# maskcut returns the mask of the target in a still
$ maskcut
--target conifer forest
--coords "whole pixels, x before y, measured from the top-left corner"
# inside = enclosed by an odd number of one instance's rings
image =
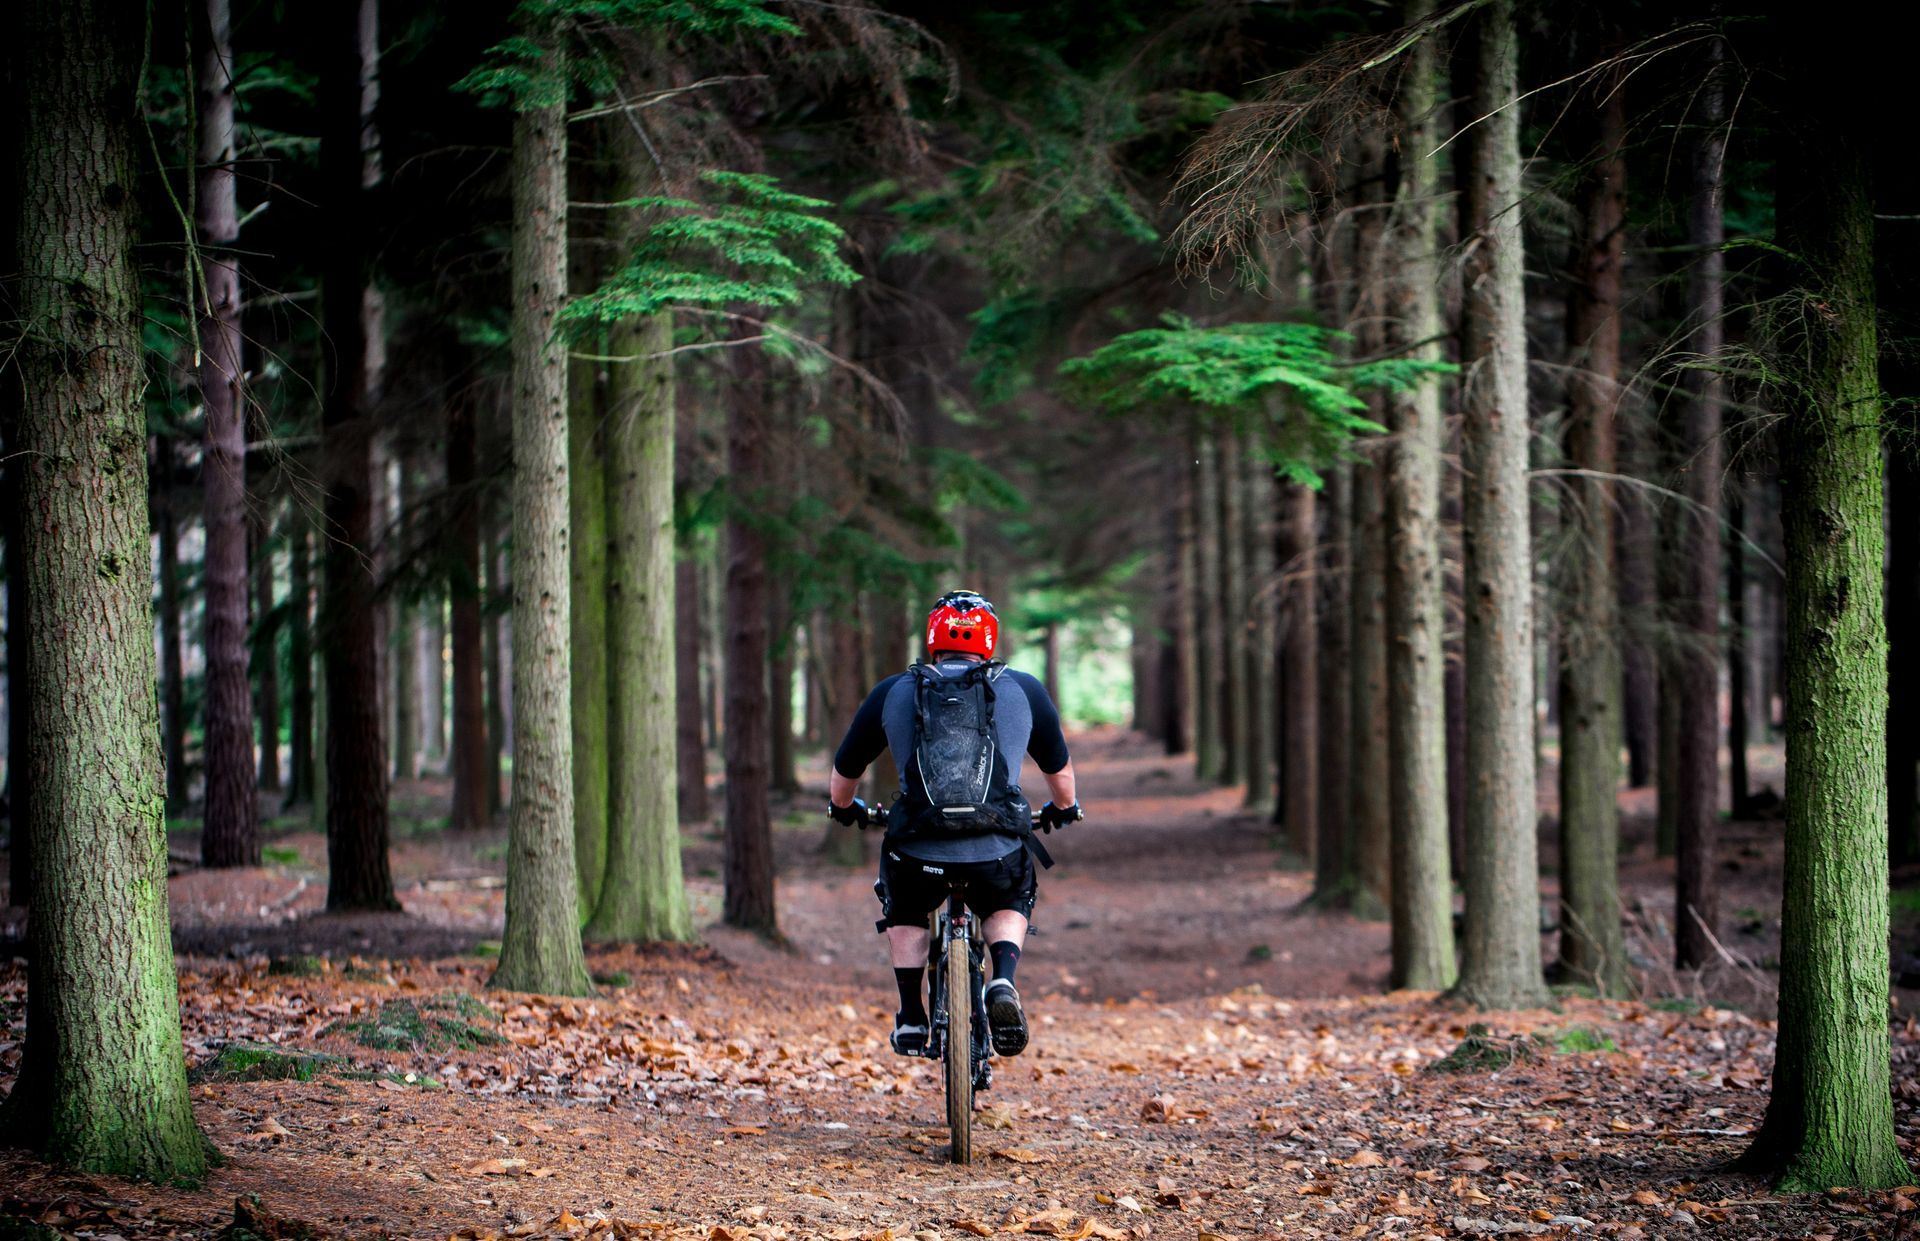
[[[1912,112],[1906,39],[1857,13],[1735,0],[979,0],[16,0],[0,7],[0,776],[0,1239],[168,1237],[810,1241],[1551,1237],[1920,1238],[1920,171],[1894,121]]]

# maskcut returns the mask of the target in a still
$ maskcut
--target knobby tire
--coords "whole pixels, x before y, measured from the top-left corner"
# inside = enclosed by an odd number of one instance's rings
[[[944,967],[948,1024],[945,1051],[946,1094],[952,1163],[963,1165],[971,1163],[971,1129],[974,1070],[973,1062],[971,974],[968,947],[964,941],[949,940],[945,951]]]

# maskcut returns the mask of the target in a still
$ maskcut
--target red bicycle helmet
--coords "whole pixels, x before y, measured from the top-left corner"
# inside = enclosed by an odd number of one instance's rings
[[[999,626],[993,605],[978,593],[966,590],[955,590],[943,595],[934,605],[927,618],[926,644],[930,658],[944,653],[965,653],[991,660],[997,647]]]

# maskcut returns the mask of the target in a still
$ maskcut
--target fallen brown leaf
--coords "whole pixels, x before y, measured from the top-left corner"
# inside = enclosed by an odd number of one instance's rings
[[[952,1221],[952,1226],[959,1231],[982,1237],[991,1236],[995,1230],[992,1226],[978,1220],[963,1219]]]
[[[1002,1148],[991,1152],[992,1156],[1023,1164],[1035,1164],[1049,1162],[1052,1157],[1044,1154],[1020,1148]]]

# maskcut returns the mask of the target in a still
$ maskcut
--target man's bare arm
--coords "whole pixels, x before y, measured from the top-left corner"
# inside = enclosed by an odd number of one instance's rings
[[[1053,773],[1043,773],[1054,805],[1061,808],[1069,807],[1077,803],[1075,776],[1071,760],[1060,771]]]
[[[858,778],[849,778],[843,775],[835,768],[830,768],[829,789],[829,800],[836,806],[844,808],[852,803],[858,786]]]

